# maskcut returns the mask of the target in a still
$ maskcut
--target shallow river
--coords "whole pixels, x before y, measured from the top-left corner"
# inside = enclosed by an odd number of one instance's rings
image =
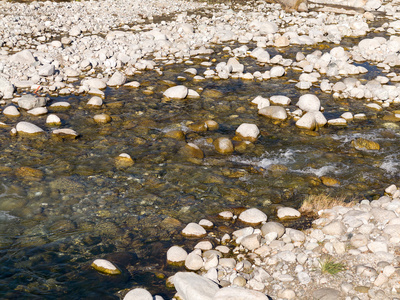
[[[284,77],[261,82],[236,79],[218,81],[211,79],[200,82],[193,81],[192,76],[183,72],[186,68],[196,67],[200,74],[206,69],[199,64],[208,60],[226,61],[229,57],[216,45],[214,54],[193,59],[194,64],[165,66],[162,75],[149,71],[129,79],[141,82],[139,89],[107,89],[104,108],[96,110],[85,107],[90,96],[51,97],[51,102],[66,101],[71,103],[71,109],[53,111],[64,121],[63,127],[71,127],[81,135],[75,140],[58,140],[48,136],[37,138],[11,137],[9,128],[1,128],[0,187],[0,298],[9,299],[95,299],[116,299],[119,290],[142,286],[169,299],[174,293],[165,287],[165,278],[178,269],[165,265],[165,252],[173,243],[184,244],[179,232],[186,223],[207,217],[213,219],[220,210],[241,207],[257,207],[272,215],[277,204],[298,208],[308,194],[324,194],[352,199],[372,199],[381,195],[384,188],[399,180],[399,125],[385,120],[384,115],[367,109],[361,100],[334,100],[331,94],[323,94],[317,86],[309,91],[299,91],[291,80],[301,74],[291,71]],[[295,127],[293,119],[279,124],[258,116],[256,108],[249,104],[256,96],[288,95],[295,105],[300,95],[311,92],[319,96],[327,119],[339,117],[345,110],[368,115],[368,120],[350,122],[347,127],[325,127],[313,134]],[[241,123],[255,123],[262,132],[254,146],[227,156],[216,153],[209,139],[220,137],[233,137],[236,129]],[[168,80],[202,92],[200,99],[166,101],[161,95],[168,87]],[[101,275],[89,267],[93,258],[108,258],[123,267],[124,274],[117,278]],[[199,163],[189,162],[178,151],[187,142],[194,142],[205,152],[205,158]],[[360,136],[380,143],[381,151],[357,151],[350,143]],[[213,119],[219,123],[219,130],[195,132],[188,129],[189,123]],[[0,121],[13,125],[20,120],[30,120],[45,129],[45,117],[30,117],[25,113],[18,119],[10,119],[2,115]],[[297,51],[310,54],[316,49],[303,47],[280,53],[275,48],[267,49],[271,54],[293,59]],[[127,153],[136,161],[132,167],[116,168],[115,159],[120,153]],[[164,136],[172,128],[186,131],[186,141],[180,141]],[[93,120],[94,115],[102,112],[111,114],[112,122],[99,126]],[[339,187],[327,187],[318,179],[324,175],[340,180]],[[371,72],[358,78],[365,81],[381,74],[377,67],[364,64]],[[253,59],[244,60],[248,72],[270,69],[255,64]],[[231,224],[220,224],[220,230],[224,231]],[[184,82],[177,80],[178,75],[187,78]],[[348,39],[343,42],[345,46],[355,41]],[[328,51],[331,45],[325,45],[323,51]]]

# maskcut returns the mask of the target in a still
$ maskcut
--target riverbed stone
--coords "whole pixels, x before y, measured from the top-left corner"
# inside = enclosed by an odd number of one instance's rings
[[[8,106],[3,110],[3,114],[7,116],[16,117],[20,116],[20,113],[16,106],[11,105],[9,106]]]
[[[323,233],[324,233],[328,235],[340,236],[344,234],[346,232],[346,228],[344,224],[339,220],[335,220],[330,223],[322,228]]]
[[[258,113],[259,114],[268,118],[279,120],[283,121],[287,119],[287,113],[284,107],[278,106],[268,106],[270,107],[265,107],[259,110]]]
[[[196,223],[190,223],[186,225],[186,227],[182,230],[182,234],[185,236],[202,237],[203,237],[207,234],[206,230],[200,225]]]
[[[243,139],[248,140],[252,142],[255,142],[257,139],[260,133],[260,131],[256,124],[242,123],[236,130],[236,134],[243,138]]]
[[[111,122],[111,120],[112,120],[110,115],[103,113],[105,114],[98,114],[93,117],[94,121],[99,124],[105,124]]]
[[[92,267],[96,270],[102,273],[104,273],[110,275],[117,275],[121,274],[121,271],[111,262],[107,260],[103,259],[96,259],[92,262],[91,267]]]
[[[291,99],[289,97],[281,95],[273,95],[275,96],[271,96],[270,99],[269,99],[272,105],[279,105],[286,106],[290,104],[291,103]]]
[[[107,85],[112,87],[119,86],[123,85],[126,81],[126,78],[124,74],[118,71],[117,70],[107,82]]]
[[[276,233],[278,238],[282,237],[285,232],[286,229],[285,228],[282,224],[275,222],[268,222],[262,225],[264,226],[261,227],[261,231],[263,235],[264,236],[272,232]]]
[[[363,138],[357,138],[357,139],[352,141],[352,146],[358,150],[380,150],[380,146],[377,142]]]
[[[237,287],[224,287],[216,292],[212,300],[228,300],[226,299],[235,300],[240,300],[244,299],[249,300],[265,300],[269,299],[266,295],[258,291],[243,288]]]
[[[46,124],[50,125],[57,126],[61,125],[61,120],[57,115],[53,114],[49,114],[46,119]]]
[[[42,97],[35,97],[37,96],[27,94],[22,96],[18,99],[18,106],[23,109],[28,110],[38,107],[42,107],[46,105],[46,98]]]
[[[132,290],[131,290],[124,296],[123,300],[153,300],[153,298],[150,292],[145,289],[141,288],[136,288]]]
[[[277,215],[279,219],[290,218],[297,218],[301,216],[301,213],[297,210],[293,208],[289,207],[282,207],[277,210]]]
[[[174,86],[167,89],[163,94],[165,97],[173,99],[183,99],[187,97],[188,93],[188,88],[182,85],[177,85],[179,86]]]
[[[339,298],[340,296],[340,291],[336,290],[332,288],[322,288],[315,290],[313,293],[313,299],[318,300],[335,300]]]
[[[229,154],[233,153],[234,149],[232,142],[229,138],[223,137],[219,138],[217,138],[213,143],[214,146],[216,151],[219,153],[224,154]]]
[[[251,208],[244,211],[240,214],[238,218],[243,222],[249,224],[253,225],[257,225],[263,222],[266,222],[267,220],[267,215],[263,212],[256,208]]]
[[[87,103],[88,106],[95,107],[101,107],[103,103],[103,101],[100,97],[96,96],[93,96],[95,97],[91,97],[89,101]]]
[[[16,127],[17,132],[28,134],[39,134],[44,132],[44,130],[32,123],[24,121],[20,121],[16,126]]]
[[[308,112],[311,111],[319,111],[321,106],[320,101],[318,97],[312,94],[307,94],[300,96],[299,100],[296,105],[301,109]]]
[[[218,285],[214,282],[209,279],[203,277],[194,273],[190,272],[178,272],[173,276],[172,281],[177,292],[182,298],[186,300],[202,300],[200,299],[208,300],[212,300],[219,289]]]

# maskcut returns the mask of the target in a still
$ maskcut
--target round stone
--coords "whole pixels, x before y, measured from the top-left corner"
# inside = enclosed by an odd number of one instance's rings
[[[18,132],[29,134],[36,134],[45,132],[42,129],[34,124],[33,124],[29,122],[21,121],[16,126],[17,133]]]
[[[7,106],[3,111],[3,114],[7,116],[12,116],[12,117],[16,116],[20,116],[20,112],[19,112],[18,108],[12,105],[9,105],[11,106]]]
[[[146,290],[142,288],[137,288],[128,292],[123,299],[124,300],[153,300],[151,293]]]
[[[187,253],[182,247],[176,246],[172,246],[167,252],[167,262],[170,263],[183,263],[186,259],[188,254]]]
[[[111,122],[111,117],[107,114],[99,114],[94,116],[94,121],[99,124],[105,124]]]
[[[242,123],[236,130],[236,134],[247,140],[249,140],[253,142],[257,140],[258,135],[260,134],[260,130],[258,128],[256,124]]]
[[[87,103],[88,106],[97,107],[98,107],[102,106],[103,102],[103,100],[99,97],[97,96],[95,96],[91,98]]]
[[[257,225],[263,222],[267,221],[267,215],[263,212],[256,208],[251,208],[242,212],[239,216],[239,220],[243,221],[242,222],[254,225]]]
[[[205,229],[200,225],[196,223],[190,223],[182,230],[182,234],[185,236],[204,237],[207,233]]]

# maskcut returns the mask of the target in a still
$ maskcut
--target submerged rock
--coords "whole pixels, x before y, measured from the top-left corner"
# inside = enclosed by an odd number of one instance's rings
[[[117,275],[121,274],[121,272],[114,264],[107,260],[103,259],[97,259],[92,262],[91,267],[100,272],[103,273],[110,275]]]
[[[357,138],[359,139],[354,140],[351,142],[352,146],[358,150],[380,150],[380,146],[379,143],[369,140],[362,138]]]

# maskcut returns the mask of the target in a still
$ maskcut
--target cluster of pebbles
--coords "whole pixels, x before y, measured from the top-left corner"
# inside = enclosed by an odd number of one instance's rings
[[[301,230],[286,228],[279,222],[269,221],[267,215],[256,208],[247,209],[237,215],[230,211],[224,211],[218,214],[220,219],[229,220],[235,219],[244,227],[219,237],[213,230],[214,223],[204,218],[197,223],[190,223],[181,231],[182,235],[199,240],[193,249],[187,249],[183,246],[175,245],[168,250],[166,259],[169,264],[184,265],[187,271],[176,273],[166,281],[177,290],[176,299],[192,300],[199,299],[341,299],[351,300],[364,299],[400,299],[399,243],[400,239],[400,190],[394,184],[385,189],[385,195],[374,201],[364,200],[350,207],[337,206],[319,211],[311,229]],[[97,270],[110,274],[118,274],[118,268],[108,261],[99,259],[92,264]],[[138,288],[128,292],[123,299],[148,300],[153,299],[150,293],[144,289]],[[280,207],[277,211],[277,219],[298,218],[302,215],[298,210],[288,207]],[[329,273],[329,264],[340,264],[337,275]],[[160,295],[154,299],[163,299]]]

